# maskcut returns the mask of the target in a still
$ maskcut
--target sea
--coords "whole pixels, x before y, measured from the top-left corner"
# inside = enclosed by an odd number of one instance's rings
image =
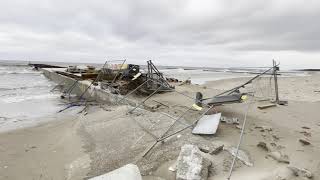
[[[47,117],[57,112],[61,107],[58,92],[50,92],[50,90],[56,85],[44,77],[41,72],[35,71],[29,66],[1,65],[0,70],[0,132],[15,129],[34,125],[41,122],[43,117]]]
[[[61,92],[55,91],[50,91],[57,85],[45,77],[40,71],[36,71],[25,62],[0,61],[0,132],[8,131],[12,130],[36,125],[43,122],[56,119],[57,112],[65,107],[65,105],[60,98]],[[263,69],[257,68],[209,68],[187,67],[179,67],[159,66],[159,70],[167,77],[172,77],[181,80],[181,81],[189,79],[194,84],[203,84],[208,81],[242,77],[252,77],[257,73],[263,71]],[[284,76],[306,76],[308,73],[301,71],[283,71]],[[65,111],[65,113],[75,114],[76,110]],[[61,65],[61,63],[50,63],[52,64]],[[102,66],[98,64],[95,66]]]

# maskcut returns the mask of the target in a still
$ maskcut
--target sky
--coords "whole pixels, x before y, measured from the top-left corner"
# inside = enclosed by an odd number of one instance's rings
[[[125,59],[131,63],[143,64],[150,59],[160,65],[170,65],[212,67],[239,67],[271,66],[273,58],[279,62],[281,67],[288,68],[320,68],[320,18],[320,0],[183,0],[67,0],[2,0],[0,8],[0,59],[17,60],[25,60],[102,63],[106,60]]]

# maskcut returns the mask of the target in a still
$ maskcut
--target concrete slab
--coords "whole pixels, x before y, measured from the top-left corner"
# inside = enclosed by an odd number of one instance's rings
[[[216,113],[218,114],[208,115],[204,115],[198,122],[196,126],[193,130],[192,133],[195,134],[201,134],[210,135],[215,134],[218,128],[219,122],[220,124],[221,113]]]
[[[208,166],[206,166],[205,160],[201,155],[200,151],[198,147],[194,145],[193,145],[188,144],[181,147],[181,151],[178,158],[177,163],[176,180],[202,180],[207,179],[208,173]]]

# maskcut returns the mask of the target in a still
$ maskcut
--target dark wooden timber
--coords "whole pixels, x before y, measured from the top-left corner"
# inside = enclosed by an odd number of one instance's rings
[[[29,63],[28,65],[35,68],[35,69],[44,68],[65,68],[65,67],[53,65],[45,64],[35,64]]]

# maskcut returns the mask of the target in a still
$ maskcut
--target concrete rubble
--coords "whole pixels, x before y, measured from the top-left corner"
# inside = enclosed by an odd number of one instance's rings
[[[240,123],[239,119],[235,117],[231,118],[227,118],[229,117],[222,116],[220,120],[222,122],[224,122],[228,124],[234,124],[239,125]]]
[[[208,168],[211,164],[211,163],[201,156],[201,153],[198,147],[194,145],[187,144],[183,146],[182,145],[181,150],[177,161],[176,172],[176,180],[206,180],[208,177]]]
[[[213,143],[210,145],[202,145],[199,147],[200,151],[205,152],[203,153],[207,153],[211,155],[216,155],[222,151],[224,147],[224,144],[217,142],[219,143]]]
[[[103,175],[88,179],[91,180],[142,180],[139,169],[136,165],[132,164],[128,164],[120,168]]]
[[[218,114],[208,115],[204,115],[198,122],[196,126],[193,130],[192,133],[195,134],[206,134],[204,135],[214,134],[216,133],[218,128],[221,116],[221,113],[216,113]]]

